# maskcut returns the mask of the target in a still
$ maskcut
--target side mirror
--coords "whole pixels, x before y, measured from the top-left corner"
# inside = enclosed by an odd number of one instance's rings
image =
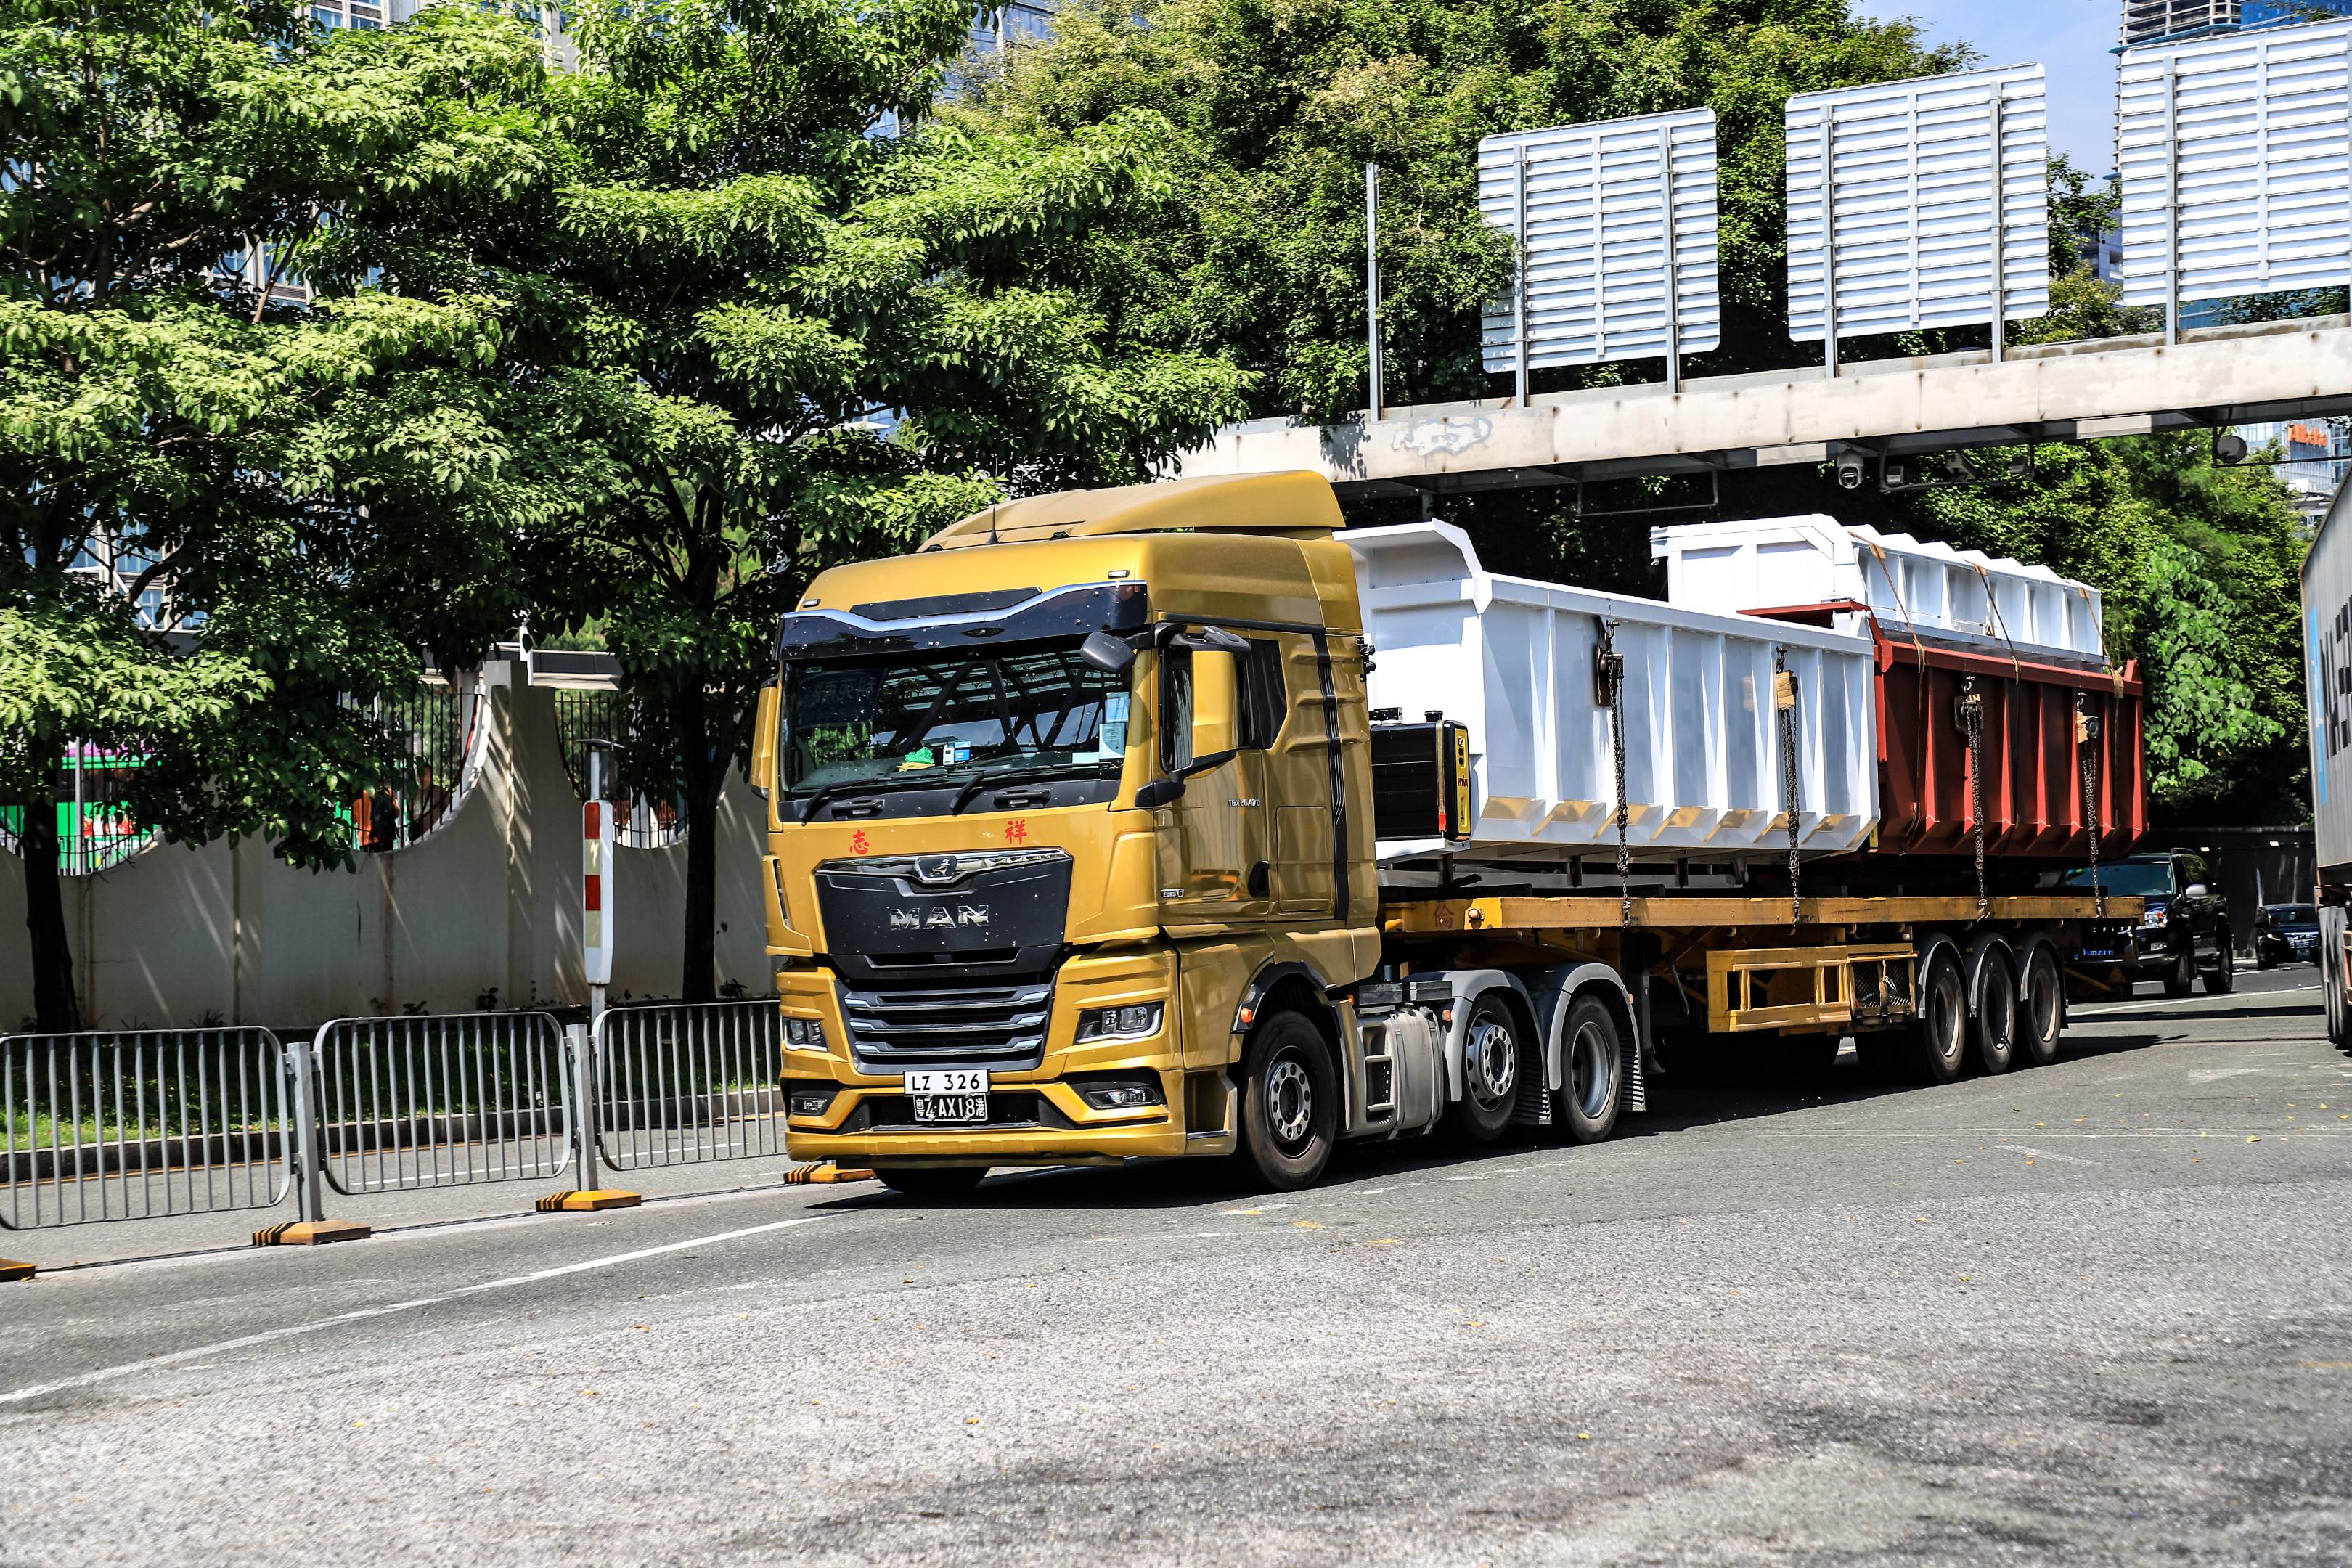
[[[781,688],[772,684],[761,688],[758,693],[750,768],[750,781],[753,788],[764,795],[773,788],[775,778]]]
[[[1105,631],[1098,630],[1089,634],[1080,645],[1079,653],[1082,659],[1092,667],[1111,674],[1123,673],[1134,664],[1136,652],[1124,639]]]
[[[2200,899],[2208,896],[2208,886],[2201,882],[2195,882],[2189,885],[2184,891],[2184,896],[2192,899]]]
[[[1190,720],[1189,758],[1193,765],[1237,749],[1239,735],[1239,667],[1233,652],[1221,648],[1195,650],[1192,656],[1192,700]]]
[[[1186,785],[1181,779],[1161,778],[1147,782],[1138,788],[1135,797],[1135,805],[1140,809],[1156,810],[1172,805],[1186,794]]]

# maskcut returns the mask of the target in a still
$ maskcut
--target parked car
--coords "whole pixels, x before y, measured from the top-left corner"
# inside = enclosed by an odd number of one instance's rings
[[[2257,911],[2252,933],[2258,968],[2266,970],[2286,962],[2315,962],[2318,935],[2317,908],[2313,904],[2268,904]]]
[[[2098,882],[2106,893],[2143,898],[2146,907],[2136,934],[2137,971],[2141,979],[2160,979],[2168,997],[2189,995],[2200,972],[2209,994],[2230,992],[2234,979],[2231,927],[2225,900],[2211,889],[2210,872],[2202,858],[2191,851],[2155,851],[2137,854],[2099,867]],[[2068,888],[2090,888],[2093,873],[2086,868],[2070,873],[2063,881]]]

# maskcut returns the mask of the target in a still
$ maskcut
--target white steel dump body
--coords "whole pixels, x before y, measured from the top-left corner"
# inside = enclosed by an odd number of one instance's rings
[[[1380,852],[1391,863],[1448,848],[1483,858],[1615,853],[1618,792],[1611,710],[1595,688],[1595,652],[1605,635],[1623,657],[1622,721],[1628,845],[1638,860],[1769,858],[1787,855],[1785,750],[1773,699],[1776,665],[1795,675],[1794,746],[1800,851],[1807,856],[1848,851],[1866,845],[1876,820],[1872,639],[1857,635],[1492,574],[1482,569],[1467,534],[1445,523],[1425,521],[1341,533],[1354,553],[1367,636],[1376,647],[1368,700],[1415,721],[1433,710],[1470,726],[1475,826],[1467,845],[1383,839]]]
[[[2035,662],[2103,665],[2103,609],[2099,591],[2049,569],[1812,515],[1675,526],[1653,530],[1653,557],[1667,563],[1667,601],[1686,608],[1722,613],[1784,608],[1841,601],[1861,603],[1889,637],[1990,649]]]

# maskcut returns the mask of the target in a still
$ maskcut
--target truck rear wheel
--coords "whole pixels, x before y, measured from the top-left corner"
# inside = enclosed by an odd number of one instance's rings
[[[1463,1032],[1463,1094],[1448,1108],[1444,1119],[1445,1131],[1463,1142],[1479,1145],[1496,1141],[1508,1125],[1515,1108],[1519,1083],[1521,1034],[1515,1014],[1500,996],[1489,991],[1474,1001]]]
[[[1919,987],[1919,1016],[1910,1032],[1910,1053],[1913,1076],[1925,1082],[1939,1084],[1958,1080],[1964,1069],[1969,1040],[1968,1014],[1965,986],[1958,962],[1949,950],[1942,950],[1930,960]]]
[[[1339,1102],[1331,1054],[1320,1030],[1297,1012],[1281,1012],[1265,1020],[1253,1032],[1244,1057],[1244,1076],[1241,1097],[1241,1133],[1234,1161],[1239,1175],[1269,1190],[1288,1191],[1313,1185],[1327,1166],[1337,1137]]]
[[[1555,1122],[1575,1143],[1597,1143],[1611,1136],[1622,1105],[1623,1085],[1622,1044],[1616,1020],[1607,1005],[1589,994],[1574,1000],[1563,1026],[1562,1083],[1557,1100]]]
[[[1968,1034],[1977,1064],[1989,1075],[2003,1074],[2014,1064],[2018,1028],[2018,982],[2013,964],[1997,945],[1983,953],[1978,963],[1978,994]]]
[[[898,1167],[877,1166],[875,1174],[884,1184],[908,1197],[937,1201],[969,1195],[988,1173],[987,1167]]]
[[[2032,946],[2027,959],[2020,1020],[2020,1042],[2031,1065],[2045,1067],[2056,1059],[2064,1021],[2064,990],[2063,972],[2054,949],[2045,942]]]

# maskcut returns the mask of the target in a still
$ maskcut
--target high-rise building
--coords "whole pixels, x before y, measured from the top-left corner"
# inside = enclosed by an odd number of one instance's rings
[[[2158,40],[2232,30],[2240,25],[2241,0],[2123,0],[2121,42],[2125,47]]]

